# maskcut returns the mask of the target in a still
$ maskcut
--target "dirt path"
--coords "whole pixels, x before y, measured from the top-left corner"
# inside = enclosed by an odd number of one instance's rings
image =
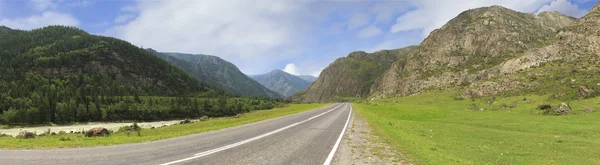
[[[353,113],[350,123],[351,124],[346,132],[334,159],[333,164],[340,165],[360,165],[364,164],[375,165],[394,165],[407,164],[404,157],[398,152],[393,149],[379,137],[374,135],[368,124],[359,114]]]

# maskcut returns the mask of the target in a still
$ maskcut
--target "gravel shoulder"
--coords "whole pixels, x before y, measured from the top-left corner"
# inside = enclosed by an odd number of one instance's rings
[[[373,134],[373,131],[366,120],[357,113],[353,113],[350,122],[351,124],[346,131],[335,157],[334,156],[333,164],[338,165],[360,165],[364,164],[383,165],[401,165],[408,164],[405,157],[386,143],[379,137]]]

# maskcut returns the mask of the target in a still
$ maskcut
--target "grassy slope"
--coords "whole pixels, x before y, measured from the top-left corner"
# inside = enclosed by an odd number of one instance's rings
[[[108,137],[103,137],[87,138],[80,134],[68,134],[53,136],[36,137],[35,139],[18,139],[10,137],[0,137],[0,148],[21,149],[28,149],[65,148],[82,147],[101,146],[152,141],[180,136],[204,132],[226,128],[278,117],[306,111],[325,106],[330,104],[293,104],[283,108],[277,108],[270,110],[265,110],[255,111],[244,114],[240,117],[222,118],[211,119],[203,122],[159,128],[155,129],[145,129],[140,132],[142,136],[138,136],[134,131],[129,137],[124,133],[116,133]]]
[[[545,96],[526,96],[527,100],[523,101],[523,97],[497,98],[495,103],[488,107],[487,101],[491,98],[484,98],[473,100],[454,100],[452,93],[440,93],[381,100],[369,103],[355,104],[355,109],[364,116],[374,128],[376,133],[381,136],[417,164],[600,164],[600,151],[600,112],[590,113],[584,113],[583,109],[588,107],[598,109],[599,98],[575,101],[570,102],[573,113],[567,116],[541,116],[539,110],[535,110],[536,106],[543,103],[550,103],[554,106],[560,102],[551,101]],[[517,107],[512,109],[501,108],[501,104],[511,105],[517,100]],[[472,103],[478,104],[479,108],[468,109]]]

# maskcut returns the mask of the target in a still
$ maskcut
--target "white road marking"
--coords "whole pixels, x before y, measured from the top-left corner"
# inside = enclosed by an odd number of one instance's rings
[[[170,162],[165,163],[159,165],[169,165],[179,163],[190,160],[206,156],[215,153],[242,145],[265,137],[285,130],[295,126],[309,121],[326,114],[338,108],[345,104],[341,104],[327,111],[307,119],[287,126],[267,133],[248,139],[235,143],[203,152],[195,154],[193,157],[190,157]]]
[[[342,139],[349,122],[353,109],[351,103],[350,106],[350,111],[348,117],[348,118],[344,127],[339,137],[332,150],[328,156],[326,160],[323,165],[330,165]]]

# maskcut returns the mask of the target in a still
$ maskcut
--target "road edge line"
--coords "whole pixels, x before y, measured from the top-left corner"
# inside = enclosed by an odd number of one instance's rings
[[[350,111],[348,117],[348,118],[344,127],[339,137],[332,150],[328,156],[328,157],[324,163],[322,164],[325,165],[330,165],[332,161],[335,154],[336,153],[340,143],[344,135],[350,120],[352,113],[353,109],[352,104],[348,104],[350,105]]]

